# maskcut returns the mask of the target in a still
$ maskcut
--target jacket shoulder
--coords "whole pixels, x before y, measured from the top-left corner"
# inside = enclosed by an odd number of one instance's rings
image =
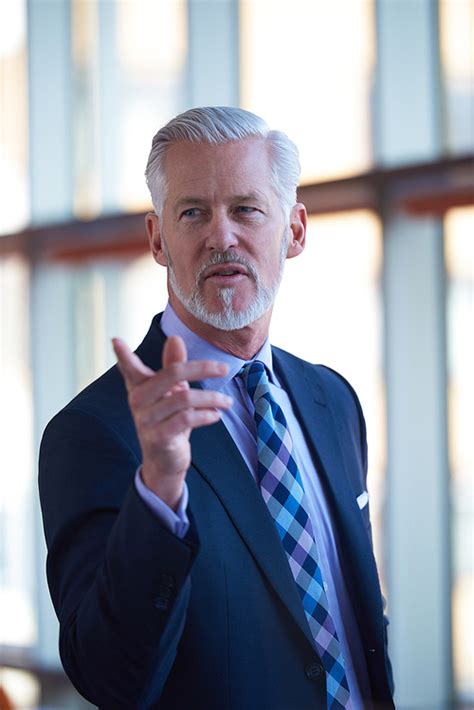
[[[324,394],[332,399],[336,399],[342,404],[350,404],[361,410],[359,399],[353,387],[345,377],[334,369],[322,364],[314,364],[277,347],[272,348],[282,362],[289,362],[294,368],[299,369],[304,376],[308,378],[316,385],[322,388]]]
[[[341,429],[343,437],[349,437],[358,443],[358,447],[361,454],[364,469],[367,470],[367,455],[366,426],[361,405],[357,394],[355,390],[345,377],[335,370],[325,365],[311,363],[287,352],[278,348],[272,348],[281,365],[291,367],[293,371],[298,371],[305,380],[310,383],[317,400],[322,404],[329,407],[339,428]]]
[[[72,438],[78,443],[92,442],[96,436],[100,441],[106,431],[112,439],[131,441],[133,450],[136,436],[132,417],[128,404],[127,394],[121,374],[116,366],[114,366],[80,392],[53,417],[45,429],[43,436],[42,446],[51,439],[64,438]]]

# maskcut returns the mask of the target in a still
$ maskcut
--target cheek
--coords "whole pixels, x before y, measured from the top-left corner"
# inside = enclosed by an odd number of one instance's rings
[[[195,256],[191,254],[189,249],[183,245],[174,245],[173,251],[170,252],[168,260],[176,273],[180,274],[182,277],[191,276],[196,273],[196,263]]]
[[[277,250],[273,249],[260,263],[261,273],[266,275],[267,277],[272,278],[278,274],[280,270],[280,265],[282,260],[282,256],[281,247]]]

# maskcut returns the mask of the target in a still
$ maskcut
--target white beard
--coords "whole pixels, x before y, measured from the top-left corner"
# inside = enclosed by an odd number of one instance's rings
[[[262,284],[260,277],[254,266],[243,257],[237,255],[233,252],[214,252],[210,259],[201,268],[196,277],[196,286],[188,297],[182,290],[177,279],[173,264],[163,238],[162,242],[163,250],[168,262],[168,274],[171,287],[176,296],[187,311],[200,321],[220,330],[229,331],[241,329],[256,321],[273,306],[283,274],[288,245],[287,229],[285,230],[280,251],[280,257],[278,273],[272,285],[267,287]],[[219,289],[219,295],[222,301],[222,310],[215,312],[209,310],[205,304],[202,292],[202,275],[208,267],[226,263],[240,264],[247,269],[248,275],[255,283],[256,293],[250,304],[245,308],[238,310],[234,308],[233,303],[235,291],[235,287],[223,287]]]

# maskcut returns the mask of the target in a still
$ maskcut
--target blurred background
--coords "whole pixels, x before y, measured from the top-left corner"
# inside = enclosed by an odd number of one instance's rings
[[[1,311],[0,427],[2,472],[0,494],[0,684],[15,708],[87,708],[62,673],[57,651],[57,624],[45,584],[45,549],[37,498],[36,465],[39,440],[47,420],[86,384],[114,362],[109,337],[119,334],[136,347],[154,315],[166,303],[165,272],[149,257],[142,217],[150,205],[143,175],[152,136],[172,116],[194,105],[238,105],[262,115],[272,127],[285,130],[300,148],[303,171],[300,196],[311,214],[306,252],[289,263],[274,315],[272,341],[311,361],[325,363],[342,372],[357,389],[367,417],[370,459],[369,486],[377,557],[391,620],[390,643],[399,709],[474,707],[473,439],[474,435],[474,176],[474,1],[466,0],[5,0],[0,5],[0,291]],[[0,692],[0,708],[10,708]]]

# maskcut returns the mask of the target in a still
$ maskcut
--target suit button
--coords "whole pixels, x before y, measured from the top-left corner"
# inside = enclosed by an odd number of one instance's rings
[[[175,580],[171,575],[165,574],[161,574],[158,579],[159,585],[157,594],[153,601],[154,607],[160,611],[165,611],[169,608],[171,599],[172,598],[175,586]]]
[[[153,600],[153,605],[157,610],[161,611],[165,611],[168,609],[169,605],[169,601],[166,597],[161,596],[157,597]]]
[[[324,673],[324,669],[321,664],[317,662],[313,662],[305,666],[305,673],[308,678],[313,680],[319,677]]]

